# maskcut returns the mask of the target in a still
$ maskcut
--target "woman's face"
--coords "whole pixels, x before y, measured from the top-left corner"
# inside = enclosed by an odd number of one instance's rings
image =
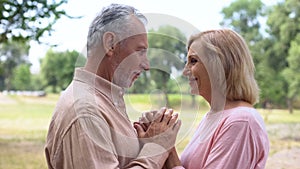
[[[205,99],[209,101],[211,96],[211,88],[209,76],[205,67],[205,64],[203,63],[203,59],[200,58],[205,56],[198,56],[198,55],[191,47],[188,52],[187,58],[187,62],[184,69],[183,74],[188,77],[190,86],[191,88],[191,94],[200,95],[204,97]]]

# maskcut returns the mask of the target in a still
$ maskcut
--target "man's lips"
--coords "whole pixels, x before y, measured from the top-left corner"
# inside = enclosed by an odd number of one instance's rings
[[[137,74],[136,72],[133,78],[134,80],[138,78],[140,74],[139,71]]]

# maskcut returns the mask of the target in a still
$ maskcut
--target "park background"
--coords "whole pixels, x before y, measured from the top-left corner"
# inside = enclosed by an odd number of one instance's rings
[[[260,101],[256,106],[265,121],[271,144],[270,154],[266,168],[300,168],[300,66],[300,2],[296,0],[265,1],[255,0],[231,0],[220,2],[216,0],[207,2],[203,1],[196,2],[186,1],[182,4],[151,1],[153,10],[142,10],[149,4],[138,1],[101,1],[88,3],[99,4],[94,13],[98,12],[99,8],[112,2],[124,3],[135,6],[143,12],[148,12],[149,22],[149,49],[148,54],[151,66],[151,70],[143,74],[135,83],[134,87],[128,90],[125,98],[130,119],[133,121],[139,118],[141,112],[167,105],[179,113],[183,123],[177,141],[177,148],[180,154],[186,145],[202,116],[208,109],[207,103],[199,97],[189,95],[189,86],[186,79],[181,74],[185,61],[186,49],[185,43],[190,34],[206,29],[226,27],[234,30],[241,34],[247,42],[253,56],[256,67],[256,78],[261,90]],[[61,92],[65,89],[72,79],[74,68],[84,65],[85,59],[84,44],[85,40],[76,40],[86,36],[89,24],[94,16],[88,17],[81,12],[92,9],[73,10],[72,5],[75,1],[68,1],[2,0],[0,8],[0,92],[0,156],[0,168],[6,169],[27,168],[39,169],[46,168],[46,163],[43,151],[46,135],[53,110]],[[86,26],[83,30],[75,29],[80,25]],[[159,6],[168,6],[164,12]],[[71,26],[72,21],[77,25]],[[188,15],[179,15],[186,12]],[[59,32],[63,29],[68,32]],[[161,10],[154,10],[156,7]]]

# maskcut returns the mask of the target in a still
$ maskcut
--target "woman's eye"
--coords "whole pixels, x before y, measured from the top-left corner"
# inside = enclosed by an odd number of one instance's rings
[[[193,58],[191,58],[190,63],[193,64],[197,63],[199,61],[197,59]]]

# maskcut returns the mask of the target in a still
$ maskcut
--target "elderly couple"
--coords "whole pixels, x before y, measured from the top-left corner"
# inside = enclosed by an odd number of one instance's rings
[[[265,166],[269,150],[269,143],[263,120],[253,106],[258,101],[259,89],[254,77],[254,66],[252,57],[246,44],[242,37],[232,30],[225,29],[204,31],[191,36],[187,44],[188,49],[187,60],[183,73],[189,80],[192,95],[201,95],[210,105],[210,111],[205,114],[191,140],[179,158],[175,148],[175,140],[181,124],[177,114],[168,108],[162,108],[158,111],[146,113],[139,121],[132,124],[127,115],[123,97],[125,88],[131,87],[134,82],[142,72],[150,69],[147,53],[148,43],[145,25],[147,21],[146,17],[131,6],[116,4],[111,4],[103,9],[92,22],[89,28],[87,43],[87,61],[84,67],[75,69],[74,79],[62,95],[56,106],[49,128],[45,150],[47,162],[49,169],[118,169],[137,168],[158,169],[162,168],[169,169],[261,169]]]

